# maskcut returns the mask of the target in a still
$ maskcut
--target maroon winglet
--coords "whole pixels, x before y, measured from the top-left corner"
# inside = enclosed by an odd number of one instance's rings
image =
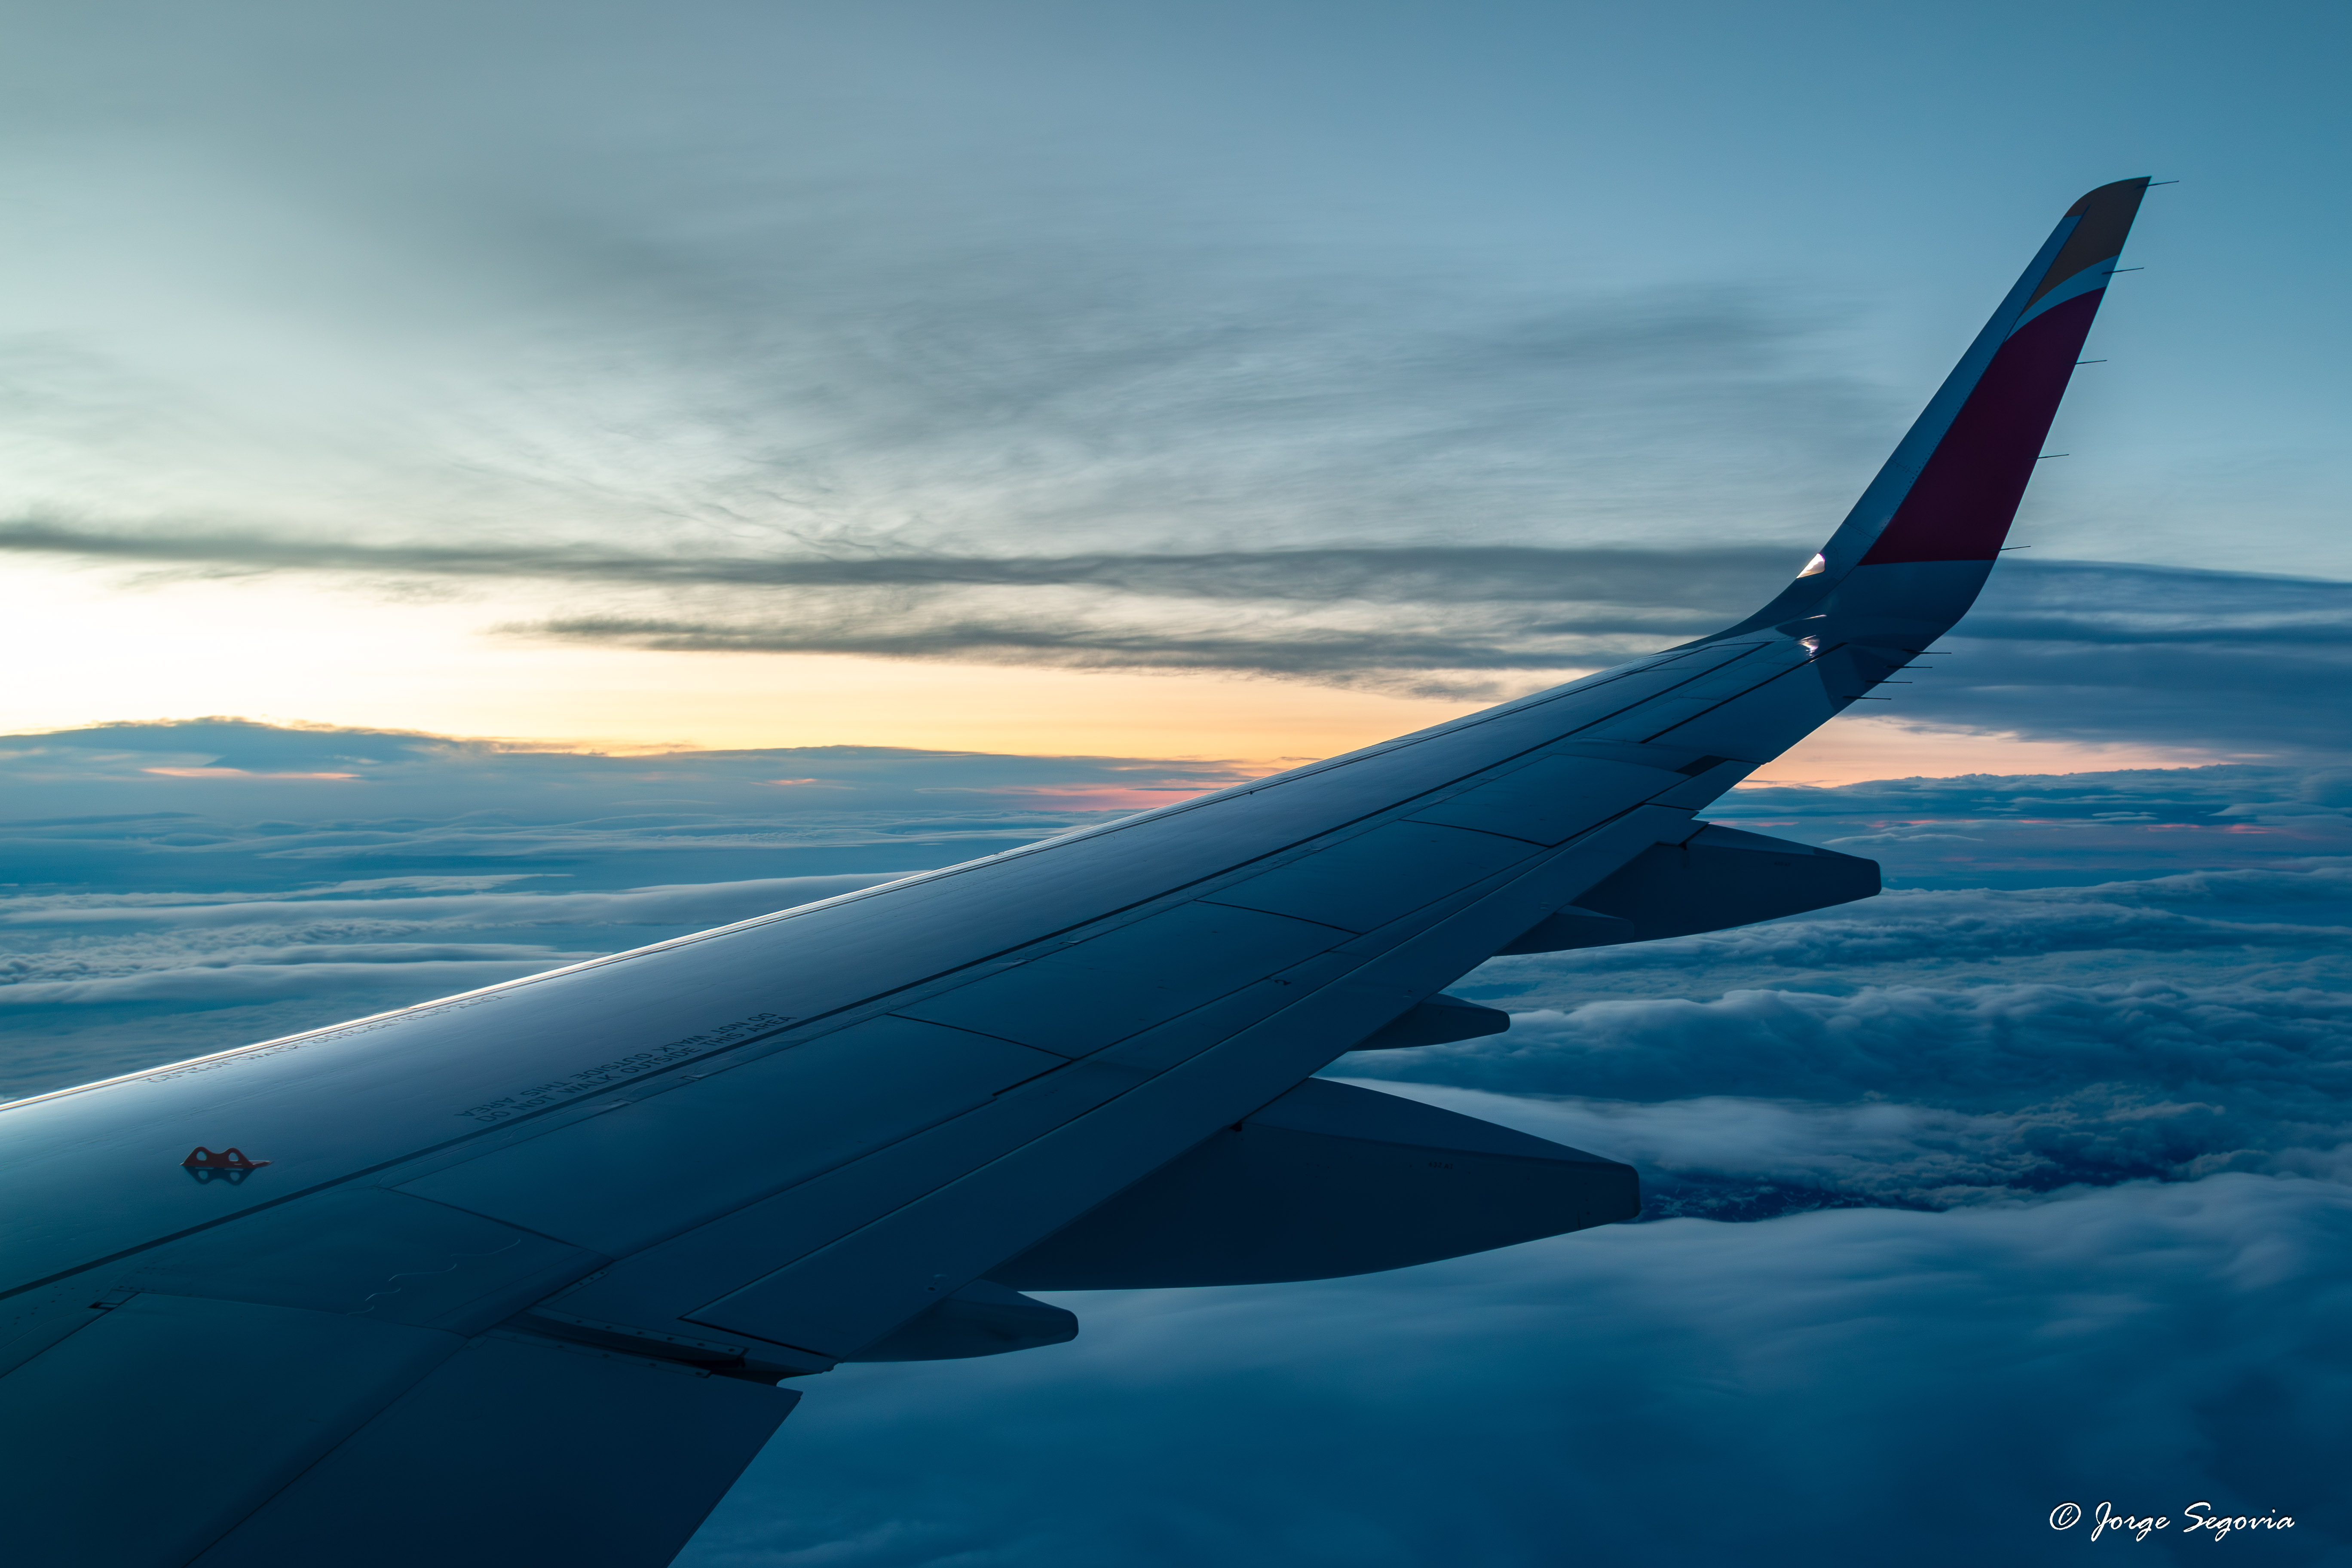
[[[1996,559],[2030,480],[2148,182],[2144,178],[2109,184],[2084,195],[2066,215],[2074,226],[2027,300],[2013,325],[1860,565]],[[2055,293],[2060,302],[2044,307],[2041,301]]]
[[[1866,565],[1954,560],[1990,560],[1997,556],[2019,508],[2105,290],[2094,290],[2071,299],[2039,316],[2004,342],[1882,534],[1860,563]]]
[[[232,1147],[215,1152],[204,1146],[197,1146],[183,1163],[184,1168],[204,1170],[250,1171],[271,1164],[270,1161],[254,1161],[246,1156],[241,1150]]]
[[[2042,458],[2049,431],[2149,182],[2138,178],[2110,183],[2086,194],[2062,218],[1913,426],[1813,561],[1761,610],[1706,641],[1794,625],[1841,601],[1847,611],[1882,617],[1908,595],[1927,594],[1948,626],[1974,595],[1961,573],[1853,575],[1862,568],[1993,563],[1999,556],[2029,482]],[[1927,636],[1923,618],[1909,635]]]

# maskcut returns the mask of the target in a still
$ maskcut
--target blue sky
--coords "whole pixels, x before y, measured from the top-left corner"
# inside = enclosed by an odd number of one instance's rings
[[[2313,260],[2342,248],[2341,10],[2317,6],[1743,6],[515,5],[328,13],[267,5],[32,6],[0,71],[0,174],[23,238],[0,263],[0,546],[27,588],[7,653],[44,668],[0,703],[9,729],[211,714],[622,744],[863,744],[1272,758],[1339,750],[1699,629],[1765,594],[1824,536],[2057,216],[2084,188],[2140,173],[2160,178],[2116,291],[2016,535],[2033,558],[2341,578],[2346,330]]]
[[[2158,178],[2066,407],[2002,568],[1939,662],[1713,815],[1882,860],[1891,891],[1869,904],[1643,948],[1495,960],[1459,989],[1516,1016],[1504,1037],[1343,1061],[1332,1071],[1637,1163],[1650,1200],[1642,1222],[1393,1274],[1312,1285],[1064,1297],[1086,1325],[1071,1345],[965,1363],[852,1367],[826,1375],[688,1552],[693,1568],[2070,1561],[2095,1544],[2044,1520],[2064,1500],[2174,1517],[2136,1552],[2182,1559],[2186,1504],[2294,1514],[2298,1529],[2225,1543],[2281,1564],[2340,1561],[2352,1276],[2352,784],[2346,315],[2326,268],[2346,247],[2346,12],[2335,6],[509,4],[338,10],[247,1],[19,6],[0,70],[0,555],[12,610],[0,627],[0,1093],[26,1093],[446,994],[994,849],[1412,727],[1736,619],[1818,545],[2065,205],[2109,179]]]

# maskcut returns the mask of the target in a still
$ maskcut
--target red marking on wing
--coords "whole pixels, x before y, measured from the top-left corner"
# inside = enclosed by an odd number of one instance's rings
[[[2105,290],[2092,290],[2045,311],[2003,343],[1862,564],[1989,560],[2000,552]]]

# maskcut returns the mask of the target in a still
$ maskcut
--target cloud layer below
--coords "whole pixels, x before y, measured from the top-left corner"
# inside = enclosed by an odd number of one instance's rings
[[[2136,1185],[1955,1214],[1849,1209],[1738,1226],[1691,1219],[1591,1232],[1475,1258],[1350,1281],[1204,1291],[1059,1296],[1087,1325],[1072,1345],[989,1361],[846,1369],[813,1384],[799,1411],[688,1550],[693,1568],[868,1565],[1318,1564],[1407,1568],[1448,1562],[1540,1568],[1561,1563],[2073,1563],[2090,1548],[2088,1524],[2059,1534],[2047,1516],[2070,1499],[2175,1521],[2139,1551],[2154,1562],[2200,1562],[2184,1510],[2294,1516],[2296,1529],[2224,1542],[2277,1563],[2326,1563],[2352,1546],[2332,1505],[2352,1368],[2334,1323],[2352,1303],[2352,1193],[2334,1183],[2225,1174],[2183,1186]]]
[[[1072,1345],[968,1363],[851,1367],[824,1377],[688,1550],[693,1568],[1091,1568],[1099,1563],[1552,1564],[1560,1561],[2072,1561],[2090,1527],[2053,1532],[2048,1512],[2068,1500],[2172,1517],[2140,1551],[2184,1562],[2188,1505],[2295,1517],[2296,1529],[2231,1542],[2282,1564],[2333,1562],[2352,1542],[2328,1510],[2352,1393],[2340,1328],[2352,1284],[2352,795],[2325,762],[1739,791],[1716,817],[1882,858],[1892,887],[1883,898],[1762,926],[1631,948],[1494,960],[1456,990],[1516,1010],[1510,1033],[1462,1045],[1342,1058],[1340,1076],[1636,1163],[1648,1199],[1642,1221],[1390,1275],[1286,1287],[1063,1295],[1086,1327]],[[1225,783],[1227,771],[1145,759],[1028,758],[853,749],[595,756],[381,731],[280,729],[226,721],[15,737],[0,743],[0,782],[35,814],[0,827],[21,882],[0,897],[1,1083],[25,1093],[409,1003],[1026,841],[1068,824]]]

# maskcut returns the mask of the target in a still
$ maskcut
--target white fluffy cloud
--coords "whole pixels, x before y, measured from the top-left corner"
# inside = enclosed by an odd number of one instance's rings
[[[2326,767],[2263,766],[1742,791],[1714,815],[1794,838],[1869,840],[1899,890],[1806,918],[1645,947],[1496,960],[1457,988],[1518,1010],[1510,1033],[1462,1045],[1344,1058],[1333,1071],[1636,1163],[1649,1221],[1387,1275],[1279,1288],[1062,1296],[1087,1325],[1074,1345],[969,1363],[846,1368],[808,1384],[808,1400],[688,1551],[691,1568],[1093,1568],[1101,1563],[1332,1564],[2071,1561],[2086,1544],[2044,1522],[2062,1500],[2178,1514],[2189,1502],[2296,1515],[2296,1531],[2228,1543],[2283,1564],[2338,1560],[2352,1545],[2327,1510],[2352,1384],[2338,1326],[2352,1299],[2352,829]],[[1030,805],[1038,788],[1202,787],[1214,771],[1120,759],[1015,759],[850,752],[583,758],[389,735],[227,725],[138,727],[0,743],[0,774],[40,817],[0,826],[20,886],[0,891],[1,1083],[22,1093],[394,1006],[989,851],[1078,819]],[[2187,1545],[2176,1532],[2139,1548],[2159,1561]]]
[[[1594,1231],[1468,1259],[1351,1280],[1205,1291],[1060,1294],[1085,1326],[1071,1345],[980,1362],[848,1368],[811,1383],[804,1403],[681,1560],[691,1568],[1091,1568],[1108,1563],[1373,1565],[1685,1563],[2067,1563],[2087,1551],[2086,1530],[2053,1533],[2046,1516],[2069,1499],[2172,1516],[2200,1498],[2232,1512],[2285,1511],[2296,1531],[2225,1543],[2282,1564],[2338,1561],[2352,1542],[2334,1500],[2352,1384],[2338,1323],[2352,1301],[2352,1191],[2330,1183],[2227,1175],[2182,1185],[2141,1184],[1949,1214],[1850,1209],[1736,1226],[1693,1220]],[[2183,1540],[2177,1521],[2151,1555],[2170,1562]]]

